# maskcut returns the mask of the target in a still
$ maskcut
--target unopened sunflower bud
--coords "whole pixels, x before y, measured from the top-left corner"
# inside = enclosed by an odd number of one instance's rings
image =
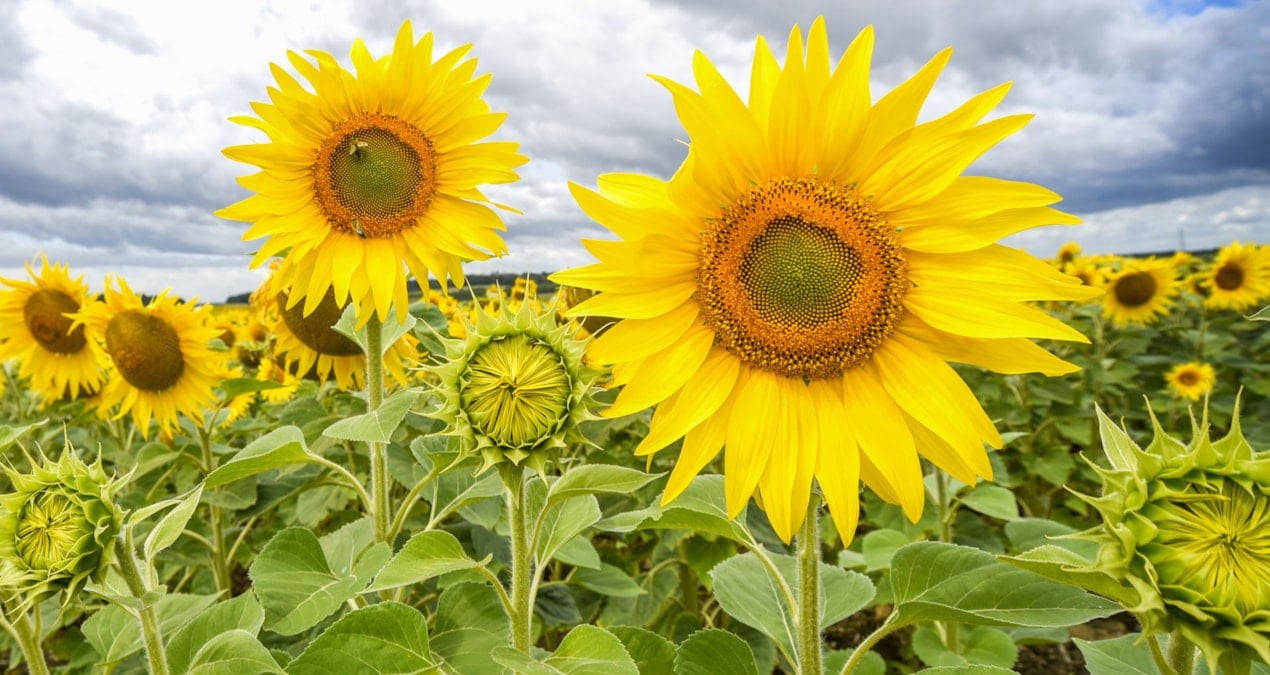
[[[482,471],[499,464],[528,465],[541,473],[557,451],[573,442],[586,442],[577,425],[592,418],[594,384],[600,372],[582,363],[585,342],[572,336],[567,327],[556,325],[553,308],[547,308],[539,315],[527,301],[515,313],[505,307],[494,314],[479,310],[474,325],[466,325],[465,338],[446,340],[446,363],[431,369],[438,376],[442,407],[432,415],[446,422],[448,433],[459,438],[464,452],[481,453],[484,463]]]
[[[122,527],[123,513],[112,501],[120,483],[108,477],[99,462],[87,466],[69,448],[56,463],[41,457],[29,473],[21,473],[10,467],[4,468],[12,485],[12,492],[0,496],[0,560],[15,573],[26,579],[29,597],[35,602],[66,589],[65,602],[74,597],[87,581],[100,579],[113,558],[113,540]]]
[[[1171,633],[1184,637],[1202,650],[1212,673],[1219,665],[1227,672],[1247,672],[1251,661],[1270,662],[1270,452],[1254,452],[1241,432],[1237,409],[1228,436],[1211,443],[1206,418],[1197,425],[1189,445],[1167,435],[1152,415],[1154,438],[1144,450],[1099,412],[1103,443],[1113,467],[1098,470],[1103,482],[1102,497],[1084,497],[1101,515],[1103,524],[1079,535],[1101,544],[1095,568],[1135,590],[1140,601],[1128,608],[1141,621],[1144,634]]]

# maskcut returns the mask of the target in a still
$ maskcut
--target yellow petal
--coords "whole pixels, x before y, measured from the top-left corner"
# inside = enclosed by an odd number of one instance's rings
[[[611,407],[602,412],[607,417],[618,417],[634,413],[661,402],[681,388],[689,379],[696,376],[713,345],[714,333],[704,328],[689,332],[680,343],[644,360],[639,370],[622,389]]]
[[[590,342],[587,348],[588,356],[596,363],[609,364],[645,358],[652,354],[663,350],[681,339],[694,324],[699,316],[699,306],[695,303],[687,302],[658,317],[647,319],[628,319],[618,322]]]
[[[840,389],[827,380],[815,380],[808,385],[815,410],[820,411],[815,420],[819,423],[819,453],[816,459],[815,476],[844,547],[849,546],[854,536],[859,520],[859,486],[860,464],[859,453],[854,438],[845,423]]]
[[[845,372],[842,380],[844,418],[861,450],[880,474],[887,487],[891,490],[905,514],[911,521],[916,522],[921,516],[925,495],[921,466],[915,446],[900,409],[884,387],[875,370],[868,362]]]
[[[777,377],[776,381],[778,392],[777,405],[771,412],[777,420],[778,446],[773,448],[759,482],[759,488],[763,496],[763,505],[775,532],[787,544],[804,523],[808,508],[812,480],[819,452],[819,423],[816,418],[819,411],[814,407],[815,401],[803,381]]]
[[[987,338],[1009,338],[1026,337],[1076,341],[1088,343],[1088,338],[1049,314],[1024,304],[1002,299],[963,285],[952,286],[929,284],[910,288],[903,299],[905,307],[931,326],[947,332],[970,337]]]
[[[663,403],[656,411],[648,433],[636,448],[634,454],[638,456],[648,455],[661,449],[683,436],[717,412],[731,395],[740,371],[740,361],[723,348],[714,347],[693,377],[688,380],[677,394],[674,402]]]
[[[789,440],[780,436],[778,425],[771,412],[779,406],[777,375],[744,367],[737,385],[727,432],[724,463],[725,473],[725,494],[728,517],[733,519],[742,511],[753,494],[770,456],[776,446]]]
[[[685,436],[680,454],[668,479],[661,503],[663,507],[679,496],[688,486],[696,475],[715,458],[725,442],[726,434],[731,415],[731,402],[726,402],[719,410],[704,422],[693,429]]]

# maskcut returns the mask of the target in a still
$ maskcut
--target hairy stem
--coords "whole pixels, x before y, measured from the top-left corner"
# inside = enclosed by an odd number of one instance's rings
[[[386,446],[380,442],[369,442],[369,446],[371,501],[370,508],[374,532],[377,541],[389,541],[392,517],[389,502],[389,481]],[[372,315],[366,325],[366,341],[367,355],[366,382],[368,401],[368,412],[375,412],[381,406],[384,395],[383,354],[383,326],[377,315]]]
[[[148,569],[144,575],[138,567],[131,540],[131,532],[126,532],[124,537],[116,540],[116,549],[120,571],[134,597],[141,601],[142,607],[136,612],[139,618],[143,643],[149,666],[149,672],[153,675],[168,675],[169,671],[160,628],[153,604],[145,597],[150,590],[149,584]]]
[[[820,572],[819,568],[821,555],[818,525],[818,513],[819,500],[813,496],[802,528],[797,537],[798,579],[798,598],[797,621],[799,672],[803,675],[822,675],[820,619]]]
[[[507,502],[510,526],[512,562],[511,571],[511,640],[514,648],[529,655],[531,646],[530,639],[533,607],[532,586],[533,555],[526,519],[525,483],[522,470],[506,472]]]

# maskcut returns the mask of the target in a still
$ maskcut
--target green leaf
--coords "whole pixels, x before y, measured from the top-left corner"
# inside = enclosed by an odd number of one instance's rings
[[[331,675],[343,673],[423,673],[436,671],[437,663],[430,650],[425,618],[420,611],[405,604],[388,601],[355,610],[343,616],[314,640],[287,668],[289,675]]]
[[[720,673],[727,673],[731,675],[759,675],[752,650],[746,642],[739,637],[727,631],[716,629],[707,629],[695,633],[682,642],[676,651],[674,670],[675,675],[716,675]]]
[[[347,574],[338,574],[332,571],[320,542],[310,530],[300,527],[291,527],[278,532],[263,548],[249,570],[256,592],[265,611],[265,627],[283,635],[293,635],[312,627],[333,613],[365,587],[367,581],[356,567]],[[380,566],[387,557],[386,543],[367,549],[361,556],[372,563],[381,554]]]
[[[283,386],[280,382],[242,377],[223,380],[219,385],[225,399],[229,400],[243,394],[277,388]]]
[[[869,651],[858,661],[851,675],[886,675],[887,671],[886,661],[876,651]],[[842,650],[832,650],[825,653],[822,661],[823,671],[827,673],[840,673],[854,652],[854,649],[844,649]]]
[[[639,671],[640,675],[661,675],[674,672],[676,646],[664,637],[645,629],[632,626],[617,626],[609,629],[623,644]]]
[[[479,562],[472,559],[465,553],[459,541],[449,531],[433,530],[415,534],[377,575],[374,582],[366,591],[373,592],[418,583],[445,573],[482,566],[488,563],[492,555]]]
[[[904,533],[894,529],[879,529],[868,533],[862,538],[861,549],[867,573],[889,568],[895,552],[913,541],[910,537]]]
[[[1011,669],[988,665],[980,664],[969,664],[967,665],[942,666],[925,669],[919,672],[924,674],[951,675],[1015,675],[1015,671]]]
[[[711,571],[716,599],[729,615],[758,630],[771,639],[790,657],[794,654],[797,635],[785,597],[763,563],[754,553],[750,552],[726,560]],[[821,563],[820,610],[822,629],[867,606],[874,596],[874,589],[867,576]],[[769,554],[770,558],[792,592],[796,593],[797,561],[792,556]]]
[[[1159,672],[1155,664],[1148,643],[1141,641],[1141,634],[1131,634],[1107,640],[1089,641],[1077,638],[1073,639],[1084,658],[1087,667],[1091,673],[1114,673],[1118,675],[1154,675]]]
[[[383,322],[381,330],[382,350],[381,356],[391,348],[401,336],[408,332],[414,327],[416,320],[414,316],[399,309],[395,309],[394,313],[389,316],[388,320]],[[330,328],[347,337],[359,346],[364,354],[368,353],[366,327],[357,328],[356,304],[350,302],[344,309],[339,320]],[[404,313],[404,320],[400,323],[394,319],[400,318]]]
[[[1046,545],[1029,550],[1018,556],[1002,556],[1000,560],[1057,582],[1081,588],[1115,600],[1123,606],[1137,606],[1140,602],[1137,592],[1130,586],[1104,572],[1090,568],[1091,561],[1068,549],[1052,545]]]
[[[494,651],[493,658],[499,663],[519,673],[561,675],[639,675],[638,668],[618,637],[600,627],[584,624],[575,627],[565,637],[554,653],[540,663],[520,651],[504,646]]]
[[[570,578],[571,582],[594,592],[613,597],[632,597],[646,593],[644,589],[623,571],[615,566],[601,562],[599,569],[576,568]]]
[[[213,604],[171,636],[167,643],[166,648],[170,671],[176,673],[186,672],[194,660],[195,654],[215,636],[230,631],[246,631],[254,637],[263,625],[264,613],[254,594],[248,592],[229,600]]]
[[[1095,407],[1103,448],[1112,466],[1117,469],[1129,471],[1133,471],[1137,468],[1140,449],[1126,433],[1112,422],[1102,411],[1100,407]]]
[[[1011,521],[1019,519],[1018,507],[1013,492],[1003,487],[987,483],[981,483],[969,491],[961,494],[957,497],[965,506],[977,512],[1000,520]]]
[[[554,554],[554,559],[569,565],[590,570],[598,570],[602,564],[599,555],[589,537],[584,534],[575,537],[566,542]]]
[[[541,564],[549,560],[569,541],[583,532],[601,518],[602,513],[595,497],[590,494],[567,499],[547,508],[537,529],[536,546],[537,559]]]
[[[180,537],[199,502],[203,491],[203,485],[198,485],[179,501],[173,509],[163,516],[146,538],[143,544],[143,552],[144,560],[152,563],[159,552],[169,547]]]
[[[505,635],[501,636],[476,628],[459,628],[436,633],[429,639],[434,658],[442,661],[442,671],[459,675],[471,673],[499,673],[502,669],[490,656],[495,649],[507,646],[508,639]]]
[[[922,661],[930,666],[986,665],[1004,668],[1010,668],[1018,659],[1018,650],[1011,636],[997,628],[985,626],[976,626],[957,631],[958,647],[956,652],[949,651],[935,628],[928,626],[921,626],[913,633],[912,648]]]
[[[457,467],[438,476],[433,483],[434,490],[431,501],[433,510],[430,520],[434,523],[439,523],[455,511],[472,502],[482,499],[500,496],[504,487],[502,481],[496,472],[490,472],[478,477],[464,468]]]
[[[1270,321],[1270,305],[1262,308],[1251,314],[1245,316],[1245,319],[1259,321]]]
[[[496,591],[487,584],[463,583],[447,587],[437,599],[436,623],[432,629],[438,633],[466,628],[476,628],[494,634],[505,644],[511,633],[511,624]]]
[[[2,451],[12,444],[19,438],[32,429],[41,426],[47,422],[47,420],[42,420],[25,426],[13,426],[0,424],[0,451]]]
[[[102,658],[102,664],[116,664],[125,658],[141,650],[142,644],[138,620],[118,605],[111,604],[104,607],[85,620],[81,629],[86,638]],[[167,594],[157,600],[154,606],[161,632],[168,634],[176,631],[214,602],[217,596],[208,595]]]
[[[616,515],[596,524],[599,528],[614,532],[628,532],[639,529],[680,529],[723,536],[739,543],[748,544],[753,543],[744,527],[745,517],[743,512],[735,521],[728,518],[724,497],[723,475],[708,474],[696,477],[679,497],[669,505],[663,507],[655,505],[647,508]]]
[[[1077,532],[1074,528],[1058,522],[1042,518],[1022,518],[1005,525],[1004,530],[1013,550],[1021,552],[1042,546],[1053,545],[1064,548],[1092,560],[1099,548],[1097,543],[1085,540],[1061,538]]]
[[[198,675],[257,675],[261,673],[274,673],[286,675],[268,651],[259,641],[253,633],[238,628],[215,635],[203,644],[190,662],[188,670],[172,671]]]
[[[316,459],[307,449],[301,430],[293,426],[286,426],[268,433],[249,444],[235,455],[232,459],[211,472],[204,481],[205,487],[212,488],[267,471],[285,466],[312,462]]]
[[[659,478],[661,474],[650,474],[634,469],[614,465],[594,464],[579,466],[570,470],[552,484],[547,495],[548,506],[571,497],[587,494],[630,494],[653,480]]]
[[[901,548],[893,559],[890,578],[895,599],[898,626],[920,621],[943,620],[974,624],[1047,627],[1073,625],[1120,611],[1119,605],[1071,586],[1055,582],[1033,573],[994,559],[992,555],[976,549],[938,542],[917,542]]]
[[[324,436],[339,439],[366,442],[388,442],[417,399],[419,394],[417,390],[405,389],[394,393],[384,400],[378,409],[364,414],[347,417],[327,427],[323,432]]]

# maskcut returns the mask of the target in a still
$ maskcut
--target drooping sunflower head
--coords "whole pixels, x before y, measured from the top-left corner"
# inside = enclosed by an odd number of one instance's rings
[[[101,393],[101,407],[116,409],[116,419],[130,413],[143,437],[148,437],[150,420],[156,421],[163,436],[176,432],[180,415],[201,423],[204,410],[215,404],[216,395],[213,389],[224,378],[226,354],[211,349],[209,342],[219,336],[219,330],[206,322],[207,306],[180,300],[165,290],[144,303],[123,278],[107,277],[104,302],[93,303],[74,315],[75,324],[84,326],[90,337],[102,345],[111,362],[110,376]]]
[[[325,52],[288,53],[289,60],[308,87],[277,65],[272,68],[278,85],[269,89],[271,102],[252,104],[259,117],[237,117],[232,120],[264,131],[267,143],[226,148],[226,156],[262,169],[239,181],[255,194],[218,212],[221,217],[251,223],[244,239],[266,238],[253,261],[256,266],[276,255],[285,255],[289,264],[283,267],[278,290],[287,291],[290,303],[310,315],[331,292],[339,306],[354,302],[360,326],[374,313],[383,321],[394,305],[404,314],[407,304],[407,273],[426,285],[427,275],[464,284],[461,262],[504,254],[505,246],[497,231],[505,228],[479,187],[517,180],[515,168],[527,161],[514,142],[482,142],[499,128],[506,114],[491,112],[482,97],[491,77],[475,75],[476,60],[465,58],[469,44],[434,58],[431,32],[416,41],[409,21],[402,24],[390,55],[374,58],[360,39],[352,45],[352,72]]]
[[[1270,662],[1270,509],[1270,453],[1254,451],[1242,434],[1237,409],[1228,436],[1216,442],[1210,440],[1206,416],[1196,427],[1189,445],[1165,433],[1152,415],[1154,438],[1144,450],[1098,411],[1110,469],[1098,469],[1103,485],[1101,497],[1085,497],[1098,511],[1104,523],[1080,535],[1101,544],[1095,568],[1131,590],[1138,603],[1128,608],[1142,622],[1144,635],[1175,631],[1201,648],[1214,674],[1219,664],[1227,672],[1248,672],[1249,661]]]
[[[1201,282],[1207,291],[1205,305],[1210,308],[1243,311],[1254,308],[1270,299],[1270,247],[1233,242],[1221,248]]]
[[[1211,391],[1216,381],[1215,371],[1212,364],[1190,362],[1176,365],[1164,376],[1169,387],[1176,396],[1196,401],[1205,396]]]
[[[554,307],[540,313],[527,301],[514,311],[505,307],[494,313],[481,310],[472,322],[466,322],[464,339],[447,339],[445,362],[428,369],[436,375],[440,407],[433,415],[447,424],[447,433],[458,437],[463,451],[482,455],[483,471],[493,466],[526,465],[543,474],[561,450],[573,443],[588,443],[578,426],[593,417],[595,383],[600,371],[583,364],[585,341],[577,339],[566,326],[558,326],[554,319]]]
[[[114,557],[114,539],[122,527],[123,513],[114,503],[114,496],[122,482],[107,476],[99,460],[91,465],[84,464],[69,447],[55,463],[42,457],[32,462],[31,473],[21,473],[10,466],[3,467],[12,486],[11,491],[0,496],[0,560],[22,573],[27,582],[28,600],[35,602],[63,590],[67,591],[63,601],[68,603],[89,580],[99,580]]]
[[[982,153],[1027,124],[1028,114],[982,121],[1007,93],[1008,84],[988,89],[943,117],[919,124],[920,109],[951,52],[944,50],[895,90],[873,101],[868,87],[873,30],[866,27],[836,61],[831,60],[825,21],[817,18],[807,35],[793,28],[782,66],[761,36],[757,41],[747,100],[740,96],[701,52],[693,57],[696,89],[662,78],[690,140],[686,160],[669,181],[629,174],[599,176],[598,191],[570,185],[581,210],[617,234],[619,241],[584,241],[599,263],[552,275],[553,282],[595,292],[567,315],[611,317],[617,322],[590,345],[591,359],[614,366],[614,384],[624,387],[607,415],[625,415],[657,404],[649,433],[636,452],[646,455],[685,439],[663,499],[672,500],[723,449],[728,511],[737,515],[756,491],[777,533],[788,540],[801,524],[814,482],[819,484],[844,541],[855,533],[860,479],[915,519],[921,515],[924,492],[919,452],[968,483],[992,475],[983,444],[1000,445],[999,435],[949,361],[980,365],[1002,373],[1065,373],[1075,369],[1032,343],[1030,338],[1085,339],[1027,301],[1088,299],[1101,293],[1022,251],[998,245],[999,238],[1034,226],[1079,222],[1051,206],[1061,197],[1038,185],[962,174]]]
[[[99,345],[87,339],[83,326],[74,326],[70,316],[92,301],[81,276],[71,279],[67,264],[50,265],[46,257],[42,255],[40,272],[36,274],[30,262],[25,265],[31,280],[0,279],[7,290],[0,290],[0,362],[15,358],[18,362],[18,377],[28,380],[27,386],[48,401],[64,398],[78,398],[82,393],[95,391],[103,381],[106,358]]]
[[[1175,275],[1176,270],[1169,262],[1151,259],[1143,261],[1126,260],[1119,271],[1111,273],[1107,280],[1107,291],[1103,297],[1103,315],[1118,326],[1146,325],[1154,322],[1169,312],[1173,301],[1179,290]]]

